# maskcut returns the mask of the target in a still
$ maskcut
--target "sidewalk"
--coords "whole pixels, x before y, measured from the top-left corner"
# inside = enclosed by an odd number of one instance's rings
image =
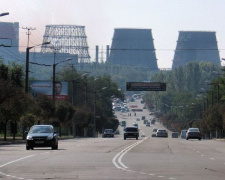
[[[26,141],[27,140],[23,140],[22,137],[16,137],[16,138],[14,141],[12,137],[7,137],[7,139],[5,142],[3,137],[0,137],[0,145],[5,145],[14,144],[25,143]]]

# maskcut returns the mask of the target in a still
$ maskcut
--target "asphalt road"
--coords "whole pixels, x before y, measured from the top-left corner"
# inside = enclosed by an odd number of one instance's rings
[[[131,139],[123,140],[123,128],[120,127],[121,134],[114,137],[116,138],[87,138],[63,140],[59,141],[59,150],[52,150],[49,148],[35,148],[34,150],[26,151],[25,144],[5,145],[0,147],[0,179],[22,179],[29,180],[52,179],[58,179],[62,180],[66,179],[105,180],[135,180],[139,179],[146,180],[198,180],[225,180],[225,142],[213,140],[186,140],[178,138],[171,138],[170,133],[168,138],[155,138],[151,137],[153,127],[146,127],[142,120],[138,122],[141,136],[139,140]],[[137,117],[141,118],[144,114],[148,120],[150,118],[148,110],[141,112],[137,112],[136,116],[128,116],[128,113],[116,113],[120,120],[126,120],[127,125],[131,125],[135,122]],[[162,128],[158,121],[154,126]],[[144,105],[138,103],[139,107]]]

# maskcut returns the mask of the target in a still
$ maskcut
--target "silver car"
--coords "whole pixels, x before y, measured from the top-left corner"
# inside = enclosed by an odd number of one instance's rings
[[[168,137],[168,134],[166,130],[162,129],[158,129],[156,133],[156,136],[159,137]]]

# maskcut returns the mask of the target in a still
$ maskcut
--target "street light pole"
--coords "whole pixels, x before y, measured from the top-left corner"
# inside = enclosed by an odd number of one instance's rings
[[[93,135],[94,133],[94,139],[96,136],[96,91],[94,91],[94,130]]]
[[[25,93],[28,93],[28,86],[29,72],[29,52],[30,48],[28,46],[26,49],[26,68],[25,83]]]
[[[94,125],[93,132],[93,136],[96,137],[96,100],[97,90],[95,90],[94,93]],[[108,87],[104,87],[99,90],[98,91],[106,89]]]
[[[53,64],[53,84],[52,89],[53,95],[52,93],[53,98],[53,102],[55,105],[55,72],[56,64]]]
[[[66,61],[69,61],[73,59],[71,58],[67,58],[67,59],[62,61],[58,63],[54,63],[53,66],[53,78],[52,85],[52,89],[53,95],[52,93],[53,100],[54,105],[55,103],[55,69],[57,65]],[[54,60],[55,62],[55,59]]]
[[[25,73],[26,71],[25,80],[25,93],[28,93],[28,87],[29,73],[29,50],[37,46],[50,44],[50,42],[44,42],[44,43],[30,47],[27,47],[26,50],[26,68]]]

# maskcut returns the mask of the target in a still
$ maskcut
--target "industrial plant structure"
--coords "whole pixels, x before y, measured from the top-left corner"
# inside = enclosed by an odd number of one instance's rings
[[[158,68],[153,39],[151,29],[135,29],[123,28],[119,28],[114,30],[114,34],[108,60],[109,63],[114,65],[131,66],[143,67],[149,70],[158,70]]]
[[[4,64],[8,64],[8,62],[15,59],[15,57],[18,57],[19,49],[19,23],[17,22],[12,23],[10,22],[0,22],[0,59],[3,59]]]
[[[45,33],[43,37],[43,42],[51,42],[52,45],[55,50],[56,48],[58,53],[63,53],[78,54],[79,62],[82,63],[89,63],[90,61],[90,56],[88,50],[89,48],[87,42],[87,37],[85,33],[85,26],[69,25],[46,25]],[[52,52],[52,49],[48,47],[50,46],[48,45],[43,45],[40,52],[44,53],[48,52]]]
[[[219,66],[221,65],[216,36],[216,32],[202,31],[180,31],[174,56],[172,67],[172,69],[176,68],[180,66],[185,66],[187,63],[192,62],[201,62],[201,61],[214,63],[214,64]]]

